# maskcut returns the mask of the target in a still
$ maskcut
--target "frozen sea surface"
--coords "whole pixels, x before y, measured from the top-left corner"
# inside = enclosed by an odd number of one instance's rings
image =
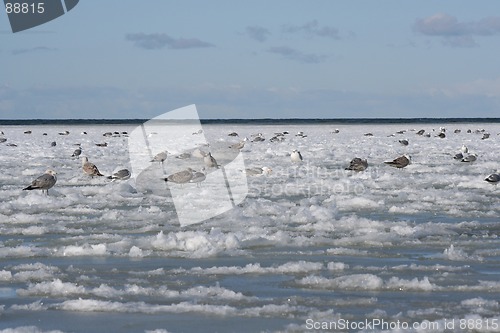
[[[271,167],[271,175],[248,177],[248,195],[240,204],[224,213],[199,223],[181,226],[168,187],[159,176],[149,184],[89,177],[82,173],[80,159],[71,157],[77,143],[106,176],[119,166],[130,168],[127,135],[104,137],[103,132],[132,132],[134,125],[86,125],[2,126],[7,141],[0,145],[0,332],[304,332],[334,324],[351,323],[344,331],[361,331],[361,323],[386,323],[362,331],[427,332],[500,332],[500,189],[483,179],[500,169],[500,124],[455,124],[304,125],[296,124],[248,125],[203,125],[204,133],[211,146],[199,148],[212,153],[222,165],[237,154],[223,150],[229,145],[259,132],[267,139],[262,142],[247,142],[241,153],[246,167]],[[58,181],[48,197],[38,191],[22,191],[33,179],[50,167],[58,172]],[[207,205],[215,204],[210,182],[198,184],[171,185],[183,189],[181,199],[188,203],[192,194],[206,195]],[[452,159],[464,143],[478,157],[475,163],[463,163]],[[398,170],[382,163],[404,154],[412,156],[412,165]],[[370,167],[359,173],[344,170],[353,157],[367,158]],[[200,171],[203,160],[193,156],[181,162]],[[289,154],[297,148],[305,159],[301,164],[292,164]],[[274,133],[288,131],[283,142],[269,142]],[[172,152],[164,166],[168,172],[172,162],[181,151]],[[445,138],[436,137],[441,125],[447,129]],[[415,134],[423,128],[430,137]],[[402,138],[410,142],[406,147],[399,143]],[[160,163],[151,163],[151,168],[162,168]],[[226,135],[235,130],[240,138]],[[409,324],[400,330],[395,324]],[[58,135],[67,129],[70,135]],[[107,148],[95,145],[106,142]],[[483,140],[484,132],[492,134]]]

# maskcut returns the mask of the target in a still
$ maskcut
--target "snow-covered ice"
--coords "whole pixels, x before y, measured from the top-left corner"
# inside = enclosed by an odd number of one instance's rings
[[[194,198],[202,203],[190,212],[199,216],[227,198],[215,190],[208,171],[207,180],[200,183],[166,184],[161,177],[188,167],[201,171],[205,162],[194,154],[176,158],[183,151],[170,142],[168,159],[163,164],[147,160],[148,167],[140,177],[112,181],[104,177],[91,177],[82,172],[81,157],[71,157],[77,146],[108,177],[119,167],[131,170],[128,135],[136,125],[30,125],[0,126],[8,141],[0,144],[0,332],[181,332],[234,331],[305,332],[307,319],[324,320],[380,318],[389,321],[422,322],[426,320],[442,324],[453,319],[470,318],[484,322],[500,321],[498,297],[500,290],[500,187],[483,180],[499,170],[500,124],[473,123],[433,124],[296,124],[277,123],[264,125],[246,124],[203,124],[203,134],[210,145],[197,148],[209,152],[224,166],[238,156],[229,146],[258,132],[267,140],[246,143],[241,152],[246,168],[271,168],[273,172],[257,177],[247,177],[247,185],[230,183],[235,171],[245,175],[245,169],[227,171],[227,184],[244,201],[196,224],[180,225],[175,206],[182,204],[188,207]],[[26,185],[49,168],[57,171],[57,182],[47,195],[38,191],[21,191]],[[368,169],[360,172],[344,170],[355,156],[368,161]],[[411,164],[399,170],[383,163],[403,155],[411,156]],[[471,164],[453,158],[465,145],[478,159]],[[303,162],[292,163],[289,155],[295,149],[301,152]],[[286,130],[290,133],[283,141],[269,142],[271,137]],[[447,129],[445,138],[436,137],[441,126]],[[479,128],[491,134],[485,141]],[[431,136],[416,135],[421,128]],[[409,141],[407,147],[399,143],[402,138]],[[240,137],[227,136],[234,130]],[[70,135],[58,135],[68,129]]]

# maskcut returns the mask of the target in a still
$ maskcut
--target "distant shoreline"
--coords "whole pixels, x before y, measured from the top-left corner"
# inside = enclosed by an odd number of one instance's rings
[[[324,119],[320,118],[302,119],[297,118],[285,119],[275,119],[268,118],[264,119],[200,119],[201,124],[222,124],[257,125],[290,124],[352,124],[423,124],[478,123],[500,123],[500,118],[332,118]],[[0,126],[19,125],[91,125],[128,124],[142,124],[150,119],[0,119]],[[165,120],[168,122],[174,120]]]

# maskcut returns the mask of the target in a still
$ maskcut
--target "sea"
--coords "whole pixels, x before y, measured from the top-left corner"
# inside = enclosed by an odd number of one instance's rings
[[[149,124],[144,120],[0,120],[0,230],[0,332],[150,332],[161,333],[200,332],[500,332],[500,186],[484,181],[490,174],[500,172],[500,119],[327,119],[203,120],[197,123]],[[49,168],[57,172],[57,183],[47,192],[24,189]],[[189,167],[204,174],[205,181],[177,183],[164,179]],[[83,155],[105,176],[89,176],[81,170]],[[346,170],[353,158],[367,159],[368,167],[363,171]],[[410,165],[398,169],[387,163],[401,156],[410,157]],[[127,179],[108,179],[115,171],[128,169],[132,176]],[[210,168],[203,157],[210,152],[219,166]],[[168,150],[166,161],[154,161],[155,154]],[[472,163],[455,158],[457,154],[477,157]],[[292,151],[300,151],[302,162],[291,161]],[[229,147],[241,141],[245,146],[239,149]],[[83,154],[72,157],[79,147]]]

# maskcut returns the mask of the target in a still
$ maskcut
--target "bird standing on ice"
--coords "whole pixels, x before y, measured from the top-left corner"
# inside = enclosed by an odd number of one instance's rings
[[[55,171],[49,169],[45,173],[34,180],[32,182],[29,186],[23,189],[24,190],[31,190],[38,189],[42,190],[42,194],[45,191],[48,196],[48,190],[54,186],[57,180]]]
[[[301,154],[297,149],[293,150],[290,156],[292,162],[300,162],[304,159],[303,158]]]
[[[194,170],[190,168],[185,169],[187,170],[180,171],[170,175],[168,177],[164,178],[164,181],[169,182],[171,182],[179,184],[183,184],[188,182],[193,178],[193,174]]]
[[[162,164],[167,158],[168,153],[166,150],[155,155],[151,161],[152,162],[158,162]]]
[[[201,186],[200,183],[204,181],[206,179],[205,168],[202,168],[201,171],[192,170],[192,177],[189,181],[189,183],[195,183],[198,185],[196,186]]]
[[[215,159],[211,154],[210,151],[204,158],[204,162],[207,167],[212,168],[212,167],[217,168],[219,167],[216,160]]]
[[[73,153],[71,157],[79,157],[81,155],[82,151],[81,147],[77,148],[76,148]]]
[[[96,176],[103,176],[105,175],[101,174],[97,167],[93,163],[89,162],[87,157],[83,157],[82,162],[82,168],[84,173],[93,177]]]

